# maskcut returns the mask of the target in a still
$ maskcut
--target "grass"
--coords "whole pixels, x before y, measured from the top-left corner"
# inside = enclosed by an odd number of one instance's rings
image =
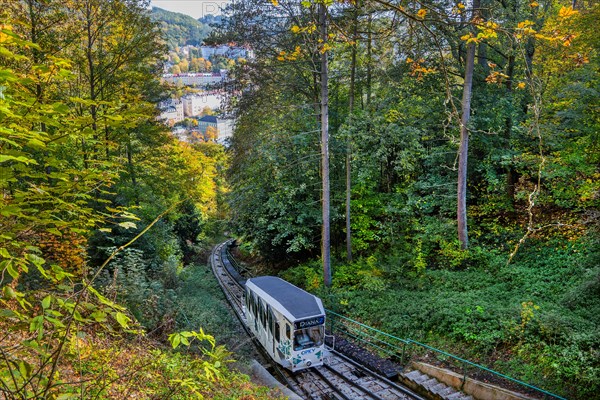
[[[583,241],[567,242],[552,241],[535,243],[531,241],[510,264],[506,266],[506,257],[490,251],[482,260],[486,262],[450,270],[431,264],[419,274],[393,264],[393,258],[371,256],[350,266],[335,264],[332,292],[317,289],[330,309],[399,337],[407,337],[437,347],[571,399],[600,399],[600,271],[598,254],[593,243]],[[319,266],[313,263],[287,271],[284,276],[307,289],[319,273]]]
[[[238,362],[235,364],[236,368],[246,371],[251,359],[256,356],[253,346],[230,307],[208,264],[198,262],[187,265],[180,275],[181,282],[177,294],[178,309],[177,330],[196,330],[200,328],[214,336],[218,344],[225,345],[229,351],[233,352]]]

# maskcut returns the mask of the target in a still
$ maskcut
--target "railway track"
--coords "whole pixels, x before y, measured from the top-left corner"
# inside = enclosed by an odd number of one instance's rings
[[[214,274],[231,306],[247,333],[253,340],[257,349],[263,356],[263,362],[269,363],[269,371],[286,386],[303,398],[311,400],[411,400],[424,400],[419,396],[406,388],[379,375],[340,354],[333,349],[328,351],[324,365],[293,373],[272,362],[262,347],[246,327],[246,320],[243,312],[244,278],[236,271],[227,255],[227,249],[231,242],[227,241],[216,246],[211,253],[210,263]]]

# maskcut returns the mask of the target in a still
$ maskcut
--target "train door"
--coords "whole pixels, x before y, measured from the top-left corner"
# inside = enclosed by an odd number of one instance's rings
[[[276,356],[284,367],[288,367],[291,366],[292,348],[292,332],[291,323],[285,318],[279,313],[276,321],[275,328]]]

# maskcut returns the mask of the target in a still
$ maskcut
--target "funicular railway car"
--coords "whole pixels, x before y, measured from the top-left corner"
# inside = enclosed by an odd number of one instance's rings
[[[245,286],[245,310],[246,320],[249,328],[275,362],[292,371],[296,371],[323,364],[325,325],[325,310],[319,298],[279,278],[270,276],[265,276],[248,279]]]

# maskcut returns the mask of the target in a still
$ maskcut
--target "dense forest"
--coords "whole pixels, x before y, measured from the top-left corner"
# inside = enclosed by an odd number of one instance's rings
[[[244,0],[232,4],[218,33],[228,40],[251,46],[257,56],[233,72],[244,95],[235,99],[238,122],[232,146],[229,201],[233,225],[248,256],[261,256],[268,270],[321,295],[331,309],[392,334],[416,339],[456,353],[570,398],[597,398],[600,388],[600,318],[599,219],[600,191],[600,91],[598,23],[600,8],[597,2],[530,1],[416,2],[393,1],[313,2]]]
[[[471,2],[362,0],[348,1],[237,0],[228,7],[225,17],[204,22],[220,23],[206,40],[212,43],[235,43],[253,50],[255,57],[232,65],[229,99],[237,121],[231,148],[211,143],[190,144],[178,141],[157,120],[156,103],[173,95],[158,79],[170,48],[202,42],[209,31],[194,19],[148,7],[146,0],[0,0],[0,395],[8,399],[43,398],[278,398],[277,394],[250,382],[248,376],[228,367],[240,345],[239,332],[205,263],[209,249],[227,233],[238,237],[240,254],[257,273],[278,275],[321,296],[327,308],[394,335],[422,341],[572,399],[598,399],[600,375],[600,38],[597,34],[600,6],[597,2],[475,0]]]
[[[190,45],[196,46],[200,45],[209,34],[211,29],[209,23],[214,23],[215,19],[210,17],[202,20],[197,20],[190,16],[183,14],[169,11],[156,7],[152,7],[152,11],[151,15],[152,19],[158,23],[163,33],[162,37],[166,40],[169,49],[174,49],[181,46]]]
[[[227,368],[232,356],[212,334],[227,325],[225,306],[206,302],[220,292],[206,283],[203,252],[210,248],[207,237],[221,230],[219,209],[225,189],[222,174],[228,159],[222,147],[213,143],[191,145],[174,139],[157,120],[156,102],[171,96],[168,89],[159,86],[160,63],[167,51],[159,26],[151,17],[146,2],[133,0],[1,1],[0,10],[0,188],[2,194],[0,227],[0,395],[3,399],[138,398],[203,398],[207,396],[273,398],[266,389],[251,384],[247,376]]]

